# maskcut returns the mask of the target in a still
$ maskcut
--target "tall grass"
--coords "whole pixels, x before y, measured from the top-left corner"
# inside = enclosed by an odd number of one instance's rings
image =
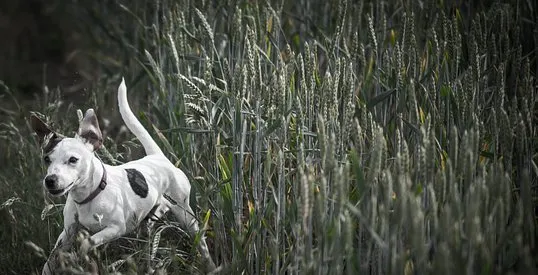
[[[537,272],[536,207],[538,178],[536,116],[536,42],[524,37],[536,27],[536,15],[530,12],[538,7],[529,2],[512,5],[499,2],[476,12],[431,3],[360,1],[234,2],[149,1],[143,4],[106,4],[119,15],[114,19],[90,5],[82,12],[100,24],[90,30],[98,37],[107,37],[101,51],[119,55],[124,67],[103,76],[103,90],[94,92],[94,105],[108,112],[120,75],[125,75],[131,96],[147,104],[133,103],[133,108],[173,162],[187,173],[193,186],[193,205],[206,229],[211,252],[226,274],[420,274],[439,273],[496,274]],[[36,146],[25,125],[15,126],[15,114],[2,127],[2,136],[14,150],[4,152],[9,163],[1,173],[4,224],[0,240],[9,244],[1,254],[3,273],[27,273],[40,268],[44,259],[34,256],[41,246],[47,255],[61,225],[61,211],[39,214],[44,205],[39,185],[42,170]],[[92,254],[102,272],[145,270],[145,266],[176,272],[198,272],[191,240],[183,235],[173,221],[165,220],[149,235],[141,230]],[[127,161],[131,155],[111,138],[104,143],[108,151],[99,152],[110,160]],[[82,271],[88,264],[80,259],[66,260],[67,269]],[[58,121],[58,108],[40,108],[53,121]],[[72,132],[74,120],[62,128]],[[114,65],[104,62],[102,67],[115,69]],[[109,32],[99,35],[99,27]],[[33,245],[21,246],[29,240]]]

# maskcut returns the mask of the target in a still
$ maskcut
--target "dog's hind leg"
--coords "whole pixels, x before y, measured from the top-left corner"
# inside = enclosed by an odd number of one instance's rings
[[[197,248],[203,259],[203,265],[207,272],[211,272],[216,270],[216,267],[211,257],[205,238],[204,234],[200,232],[200,230],[197,219],[195,217],[194,212],[191,208],[189,202],[190,186],[187,179],[182,172],[176,179],[177,185],[170,186],[169,193],[164,194],[164,198],[168,200],[168,204],[173,214],[178,220],[183,228],[188,232],[191,237],[195,237],[198,233],[202,234]],[[185,185],[180,183],[186,183]]]
[[[171,210],[178,219],[184,229],[188,232],[191,237],[195,237],[198,233],[202,234],[200,240],[198,244],[198,250],[202,257],[204,261],[203,263],[207,273],[216,269],[216,267],[211,257],[207,244],[205,240],[205,236],[200,231],[197,219],[195,217],[191,208],[188,203],[186,204],[176,205],[170,208]]]

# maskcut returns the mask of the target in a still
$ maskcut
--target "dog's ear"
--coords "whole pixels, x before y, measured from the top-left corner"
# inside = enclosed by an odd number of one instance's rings
[[[88,109],[85,114],[83,119],[80,122],[78,133],[78,137],[82,139],[85,143],[91,145],[91,147],[94,151],[100,148],[103,144],[103,140],[102,133],[100,129],[97,117],[93,109]]]
[[[32,114],[30,117],[30,123],[32,128],[38,137],[39,143],[45,153],[50,152],[65,136],[61,135],[50,129],[51,128],[36,115]]]
[[[32,128],[37,135],[39,139],[40,144],[44,142],[45,137],[52,133],[54,133],[47,124],[40,119],[37,115],[33,114],[30,117],[30,123]]]

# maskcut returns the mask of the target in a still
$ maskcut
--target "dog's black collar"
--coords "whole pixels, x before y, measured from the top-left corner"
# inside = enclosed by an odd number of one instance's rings
[[[107,185],[107,184],[106,180],[107,176],[106,170],[102,161],[101,160],[101,164],[103,169],[103,174],[100,182],[97,189],[94,190],[87,198],[80,202],[79,202],[75,200],[76,203],[82,205],[80,204],[85,204],[89,202],[95,198],[100,192],[104,190]]]

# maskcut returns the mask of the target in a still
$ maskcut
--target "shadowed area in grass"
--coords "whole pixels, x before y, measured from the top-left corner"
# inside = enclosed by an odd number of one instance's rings
[[[437,273],[516,274],[537,272],[538,156],[536,59],[538,6],[532,1],[371,1],[73,1],[10,1],[0,4],[0,32],[6,43],[0,43],[0,163],[0,263],[0,274],[29,274],[40,271],[61,229],[64,197],[53,199],[43,192],[44,166],[38,144],[27,123],[31,112],[38,112],[59,132],[72,137],[77,126],[76,109],[95,108],[105,138],[104,147],[96,152],[107,164],[116,164],[142,157],[144,150],[124,126],[117,108],[116,92],[122,76],[126,78],[131,108],[171,161],[185,172],[192,184],[191,204],[206,234],[210,252],[224,274],[430,274]],[[168,216],[149,233],[144,227],[89,254],[91,261],[65,253],[61,261],[67,273],[87,271],[134,273],[150,269],[176,273],[199,274],[200,261],[193,243]]]

